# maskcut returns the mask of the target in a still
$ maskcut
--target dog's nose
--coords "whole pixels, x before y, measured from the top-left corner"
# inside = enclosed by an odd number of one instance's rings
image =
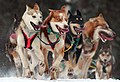
[[[113,36],[116,37],[116,33],[114,32],[113,31]]]
[[[107,60],[108,59],[104,59],[105,63]]]
[[[82,28],[85,26],[82,24],[79,26]]]
[[[41,25],[43,23],[39,21],[38,24]]]
[[[64,28],[68,28],[68,25],[64,25]]]

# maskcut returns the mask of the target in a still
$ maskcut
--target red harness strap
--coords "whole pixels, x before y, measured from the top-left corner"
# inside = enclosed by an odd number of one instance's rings
[[[32,49],[32,46],[31,45],[36,36],[37,36],[38,32],[34,34],[34,35],[29,38],[22,29],[22,33],[24,37],[25,43],[25,47],[24,48]]]

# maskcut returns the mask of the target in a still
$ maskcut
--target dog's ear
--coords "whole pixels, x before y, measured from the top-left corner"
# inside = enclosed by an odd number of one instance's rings
[[[103,47],[101,47],[99,51],[99,53],[101,53],[103,49]]]
[[[77,9],[77,15],[81,16],[81,12]]]
[[[66,6],[65,5],[61,7],[61,11],[62,10],[66,11]]]
[[[37,3],[35,3],[33,9],[36,11],[40,10],[39,9],[39,7]]]
[[[51,12],[56,11],[52,9],[51,9],[47,9]]]
[[[96,25],[98,22],[99,21],[95,18],[90,18],[89,20],[90,22],[94,22]]]
[[[53,14],[52,10],[49,14],[49,16],[43,21],[43,25],[49,24],[47,23],[50,21]]]
[[[31,9],[27,4],[26,6],[26,11],[32,10]]]
[[[70,10],[69,9],[67,14],[70,18],[72,15],[72,14]]]

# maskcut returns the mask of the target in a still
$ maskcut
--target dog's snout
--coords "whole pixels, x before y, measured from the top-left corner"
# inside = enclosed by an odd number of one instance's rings
[[[85,26],[83,24],[79,26],[82,28]]]
[[[105,63],[107,60],[108,59],[104,59]]]
[[[68,25],[64,25],[64,28],[68,28]]]
[[[114,31],[113,34],[114,38],[116,35],[116,33]]]

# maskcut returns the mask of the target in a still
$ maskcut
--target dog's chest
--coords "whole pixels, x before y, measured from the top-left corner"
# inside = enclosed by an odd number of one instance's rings
[[[53,42],[57,40],[56,35],[52,33],[51,32],[48,36],[51,42]]]

